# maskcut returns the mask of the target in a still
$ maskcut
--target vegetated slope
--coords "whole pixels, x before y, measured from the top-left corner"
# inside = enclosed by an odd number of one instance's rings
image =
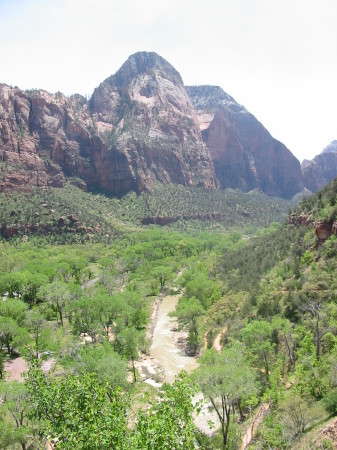
[[[332,141],[328,146],[324,148],[320,154],[314,157],[311,161],[305,160],[301,164],[304,186],[312,192],[316,192],[337,176],[337,141]]]
[[[224,249],[213,271],[214,278],[223,280],[222,297],[211,305],[207,312],[208,336],[210,346],[215,335],[214,329],[220,330],[226,327],[225,343],[230,346],[233,341],[240,341],[246,348],[253,364],[258,370],[264,401],[268,402],[270,409],[258,431],[252,448],[333,448],[334,430],[320,433],[331,413],[337,415],[337,388],[336,375],[337,353],[337,229],[333,228],[322,238],[316,228],[326,217],[335,224],[337,217],[337,194],[336,180],[316,194],[304,200],[295,210],[299,217],[310,215],[314,219],[305,225],[288,224],[270,233],[263,233],[256,238],[251,238],[245,245],[230,249]]]
[[[238,103],[218,86],[191,86],[185,87],[197,112],[203,138],[210,152],[214,164],[216,175],[222,188],[230,187],[237,188],[247,191],[257,188],[270,195],[275,195],[290,198],[303,189],[302,177],[300,163],[288,149],[280,142],[273,138],[261,123],[243,106]]]
[[[54,188],[36,189],[30,193],[13,192],[0,194],[0,233],[5,238],[21,238],[33,235],[47,238],[49,242],[62,243],[73,243],[85,240],[102,241],[108,241],[121,233],[122,228],[126,227],[118,224],[109,207],[110,199],[104,196],[89,194],[68,184],[61,188]]]
[[[118,198],[110,198],[104,195],[87,193],[73,185],[67,184],[62,188],[53,188],[37,189],[30,193],[0,193],[0,211],[1,235],[6,238],[21,237],[25,235],[48,236],[48,240],[72,242],[85,239],[107,241],[131,226],[154,224],[162,225],[178,222],[177,226],[184,229],[217,228],[237,227],[243,230],[249,227],[265,227],[276,221],[284,222],[289,208],[294,204],[282,198],[270,197],[256,190],[245,194],[237,190],[213,191],[196,188],[156,183],[151,193],[144,192],[138,195],[134,192]]]

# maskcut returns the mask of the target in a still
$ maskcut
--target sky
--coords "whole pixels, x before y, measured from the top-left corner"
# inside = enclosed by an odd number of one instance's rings
[[[336,107],[337,101],[337,0],[97,0],[0,0],[0,82],[26,89],[41,88],[51,92],[61,91],[67,95],[78,93],[88,96],[106,78],[117,71],[128,57],[138,51],[155,51],[172,64],[180,73],[186,85],[219,85],[252,113],[274,137],[284,143],[300,161],[312,158],[337,137]]]

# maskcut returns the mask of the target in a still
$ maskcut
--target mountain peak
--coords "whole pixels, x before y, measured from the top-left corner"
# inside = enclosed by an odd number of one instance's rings
[[[332,153],[337,153],[337,140],[333,140],[331,143],[322,150],[321,154]]]
[[[142,74],[157,73],[170,80],[175,84],[182,85],[183,81],[181,76],[177,70],[167,61],[155,52],[140,51],[130,56],[116,73],[113,77],[119,86],[124,86],[129,84],[132,79]]]

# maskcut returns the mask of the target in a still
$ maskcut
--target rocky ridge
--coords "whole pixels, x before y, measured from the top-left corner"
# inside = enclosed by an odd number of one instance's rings
[[[155,53],[140,52],[131,56],[115,74],[109,77],[96,88],[90,100],[78,95],[67,97],[61,93],[51,94],[42,90],[23,91],[16,87],[0,84],[0,192],[15,190],[29,191],[36,187],[63,187],[67,178],[76,178],[77,185],[83,189],[100,190],[114,195],[123,194],[132,190],[138,192],[151,189],[155,181],[201,187],[208,189],[232,187],[247,191],[257,188],[268,194],[290,198],[303,188],[299,163],[285,146],[271,137],[267,130],[242,106],[219,87],[207,86],[185,88],[180,74],[164,59]]]
[[[210,151],[214,164],[216,174],[222,188],[228,187],[241,189],[247,191],[257,188],[270,195],[280,196],[290,198],[303,189],[300,163],[282,143],[273,138],[270,134],[256,118],[218,86],[191,86],[186,89],[197,112],[203,138]]]
[[[178,72],[162,58],[154,53],[141,52],[131,56],[116,74],[105,80],[94,92],[90,102],[78,94],[69,98],[60,93],[50,94],[41,90],[26,92],[4,85],[0,85],[0,191],[20,190],[27,191],[36,186],[46,186],[63,187],[65,177],[80,177],[90,189],[96,188],[113,194],[150,189],[155,179],[164,183],[175,183],[213,188],[218,186],[209,152],[202,140],[197,119]]]
[[[304,184],[306,188],[313,192],[317,191],[337,176],[337,141],[333,140],[327,147],[326,146],[320,154],[314,157],[311,161],[305,160],[302,163],[302,169]]]

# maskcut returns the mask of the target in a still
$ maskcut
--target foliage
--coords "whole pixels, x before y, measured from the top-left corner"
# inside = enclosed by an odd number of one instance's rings
[[[192,403],[192,396],[195,391],[187,377],[183,372],[173,385],[164,385],[159,398],[152,403],[147,410],[139,410],[137,414],[137,420],[134,428],[128,428],[129,414],[129,397],[121,389],[112,387],[109,382],[101,384],[95,374],[86,373],[80,376],[71,376],[52,379],[44,376],[40,369],[31,366],[27,378],[27,386],[32,402],[31,418],[38,417],[42,435],[49,436],[56,448],[99,449],[117,448],[122,449],[132,448],[149,449],[155,448],[159,450],[174,448],[183,450],[194,448],[195,436],[195,428],[192,417],[192,413],[195,409]]]

